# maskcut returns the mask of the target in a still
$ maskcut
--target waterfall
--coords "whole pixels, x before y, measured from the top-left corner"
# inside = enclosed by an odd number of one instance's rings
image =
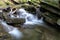
[[[18,16],[17,14],[18,17],[13,16],[15,15],[11,15],[13,14],[12,10],[9,12],[11,13],[9,13],[11,18],[25,18],[26,21],[23,26],[27,27],[24,25],[29,25],[27,24],[31,25],[43,23],[42,18],[39,20],[38,20],[37,16],[30,13],[26,12],[24,8],[22,8],[18,10]],[[15,40],[16,38],[16,40],[21,38],[22,36],[22,32],[19,31],[18,28],[16,28],[7,24],[6,22],[2,21],[0,21],[0,23],[3,27],[5,31],[9,33]],[[31,27],[31,26],[30,25],[30,27]]]
[[[37,16],[34,15],[30,13],[26,12],[24,8],[22,8],[18,10],[18,14],[20,14],[16,16],[18,17],[16,17],[13,15],[11,15],[15,12],[12,12],[12,9],[9,14],[10,14],[10,18],[21,18],[25,18],[26,21],[23,26],[25,25],[29,25],[28,24],[32,25],[40,23],[43,23],[42,19],[38,20]],[[21,37],[22,39],[22,32],[17,29],[19,28],[16,28],[7,24],[7,23],[1,20],[0,19],[0,23],[3,27],[5,31],[9,33],[12,37],[13,38],[15,39],[13,40],[20,40]],[[27,26],[25,26],[25,27],[26,27]],[[30,27],[31,27],[31,26],[30,25]]]
[[[37,13],[36,15],[31,14],[33,13],[29,13],[23,8],[21,8],[18,10],[19,18],[25,18],[26,21],[25,21],[24,25],[21,26],[27,28],[28,27],[29,28],[33,28],[39,26],[41,26],[51,30],[51,28],[46,24],[45,23],[43,20],[43,17],[40,18],[42,19],[38,19],[37,14],[38,14],[41,15],[41,12],[40,11],[38,12],[39,9],[37,9]],[[40,13],[39,14],[39,12],[40,12]]]
[[[31,25],[35,25],[36,26],[36,25],[43,25],[43,26],[46,26],[43,21],[43,18],[40,19],[39,20],[37,16],[27,12],[27,11],[26,12],[24,8],[22,8],[17,11],[18,13],[17,17],[14,16],[14,15],[12,15],[13,13],[11,13],[12,11],[10,12],[11,14],[10,16],[11,16],[11,18],[24,18],[26,20],[25,23],[22,25],[22,27],[27,27],[28,26],[28,27],[31,27]],[[8,32],[14,38],[14,40],[20,40],[20,38],[22,38],[23,35],[22,32],[18,30],[18,28],[8,25],[6,22],[0,20],[0,23],[3,27],[6,32]],[[35,24],[37,24],[35,25]],[[32,26],[33,27],[33,26]]]
[[[38,15],[34,15],[32,14],[27,12],[24,8],[20,8],[17,12],[17,16],[16,17],[13,15],[11,14],[15,13],[11,11],[10,13],[9,13],[11,18],[23,18],[27,21],[23,24],[25,25],[29,24],[32,25],[40,23],[44,23],[43,20],[43,18],[42,18],[39,20],[37,16]]]
[[[26,10],[22,8],[20,9],[19,10],[19,14],[20,18],[25,18],[26,22],[23,24],[28,24],[35,25],[33,24],[43,23],[42,19],[43,19],[42,17],[39,21],[37,17],[37,16],[32,14],[25,11]]]

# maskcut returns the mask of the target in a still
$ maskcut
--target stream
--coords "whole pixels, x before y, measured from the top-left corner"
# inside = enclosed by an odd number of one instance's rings
[[[17,17],[15,17],[15,16],[11,14],[10,16],[11,18],[25,18],[26,21],[25,22],[23,25],[20,25],[24,28],[33,28],[39,26],[41,26],[52,31],[53,30],[55,29],[51,28],[49,28],[51,27],[47,25],[43,22],[43,18],[39,19],[38,18],[37,16],[27,12],[24,8],[22,8],[18,10],[18,12]],[[19,30],[17,29],[19,28],[15,27],[9,25],[5,22],[1,20],[0,19],[0,24],[3,26],[4,30],[10,34],[11,36],[11,38],[12,36],[14,40],[19,40],[23,37],[23,33]]]

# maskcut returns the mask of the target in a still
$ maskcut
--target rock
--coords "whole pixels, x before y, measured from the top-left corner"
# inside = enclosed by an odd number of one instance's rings
[[[32,5],[27,5],[29,4],[25,5],[22,5],[23,9],[24,8],[29,12],[33,14],[35,14],[36,10],[36,8]]]
[[[4,18],[3,17],[3,14],[1,9],[0,11],[0,19]]]
[[[60,8],[58,7],[58,5],[56,5],[57,3],[56,3],[53,5],[53,3],[50,3],[53,2],[54,2],[49,0],[50,2],[48,2],[48,0],[47,1],[42,1],[40,5],[41,5],[40,11],[42,12],[42,17],[45,17],[43,19],[48,25],[53,26],[54,28],[58,28],[59,29],[60,27],[59,27],[60,26],[59,23],[57,23],[58,19],[60,19]],[[55,1],[55,0],[54,1]],[[57,2],[57,1],[56,1]],[[56,5],[56,6],[55,6]]]
[[[60,19],[58,19],[57,22],[58,25],[60,25]]]
[[[41,20],[41,14],[43,13],[40,12],[40,8],[36,8],[36,14],[39,20],[40,18]]]
[[[18,24],[23,24],[25,21],[25,19],[23,18],[16,17],[19,16],[18,13],[17,14],[15,9],[16,8],[12,9],[12,11],[3,13],[4,20],[8,23],[12,23],[16,24],[20,23]],[[15,17],[12,17],[13,16]]]
[[[17,23],[22,24],[25,22],[25,19],[21,18],[17,18],[9,19],[10,18],[6,19],[6,22],[8,23],[12,23],[19,24]]]
[[[7,12],[11,11],[11,7],[6,7],[8,8],[4,8],[3,11],[3,12]]]

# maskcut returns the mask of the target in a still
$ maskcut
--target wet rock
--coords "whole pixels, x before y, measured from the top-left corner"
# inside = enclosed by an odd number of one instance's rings
[[[36,8],[36,14],[39,20],[40,19],[41,19],[42,16],[40,15],[42,14],[40,10],[40,8]]]
[[[55,28],[59,28],[59,24],[57,24],[58,19],[60,19],[60,13],[59,15],[60,11],[59,13],[60,10],[58,6],[53,6],[57,4],[51,5],[54,3],[50,4],[52,1],[48,2],[49,1],[43,1],[45,2],[41,2],[41,6],[40,10],[42,13],[43,18],[44,16],[44,21],[49,25],[54,27]],[[56,2],[57,2],[57,1],[56,0]]]
[[[36,10],[36,8],[32,7],[28,7],[27,10],[34,14],[35,14]]]
[[[21,18],[15,18],[11,19],[6,19],[6,22],[9,23],[21,24],[25,23],[25,19]]]
[[[7,12],[11,11],[11,7],[6,7],[8,8],[4,8],[3,11],[3,12]]]
[[[34,14],[36,14],[36,8],[35,7],[30,5],[31,6],[27,5],[29,6],[24,7],[26,6],[23,6],[25,9],[26,10],[31,13]]]
[[[3,13],[1,9],[0,12],[0,19],[3,19]]]
[[[19,24],[17,23],[22,24],[25,22],[25,19],[23,18],[16,17],[19,16],[17,12],[16,13],[16,8],[14,8],[10,10],[13,10],[9,12],[4,12],[3,14],[4,20],[8,23],[10,23]],[[11,17],[11,15],[13,16],[15,17]],[[9,9],[9,8],[8,7],[8,9]]]

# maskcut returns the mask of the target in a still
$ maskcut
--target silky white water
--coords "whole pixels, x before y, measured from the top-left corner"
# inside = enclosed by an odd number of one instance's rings
[[[10,34],[13,39],[14,40],[20,40],[22,37],[22,33],[19,29],[18,31],[18,28],[8,25],[6,22],[0,20],[0,23],[5,31],[9,33],[7,34]]]
[[[23,24],[28,24],[35,25],[33,24],[43,23],[42,19],[43,21],[43,19],[42,17],[39,21],[37,17],[37,16],[27,12],[22,8],[18,10],[20,11],[19,12],[20,18],[25,18],[26,22]]]
[[[49,28],[50,29],[48,25],[47,26],[43,20],[43,17],[40,18],[42,19],[38,19],[37,15],[38,16],[37,14],[39,13],[40,15],[41,13],[38,8],[37,11],[36,15],[31,14],[33,13],[29,13],[23,8],[19,9],[18,12],[19,16],[18,14],[19,17],[17,18],[25,18],[26,21],[25,21],[24,25],[21,26],[27,28],[27,27],[32,28],[39,26],[46,27],[44,28]]]
[[[37,17],[37,16],[30,13],[26,12],[24,8],[22,8],[18,10],[18,12],[17,17],[16,17],[13,15],[11,14],[13,14],[11,10],[10,14],[11,13],[10,17],[12,18],[24,18],[26,20],[24,24],[23,23],[23,27],[27,27],[24,25],[29,25],[27,24],[31,25],[29,26],[30,28],[32,24],[33,25],[38,24],[39,25],[45,23],[42,21],[43,19],[42,17],[39,21]],[[0,21],[0,23],[3,27],[5,31],[9,33],[14,39],[15,40],[21,40],[19,39],[23,37],[21,36],[23,36],[21,31],[18,30],[18,28],[16,28],[7,24],[6,22],[2,21]]]

